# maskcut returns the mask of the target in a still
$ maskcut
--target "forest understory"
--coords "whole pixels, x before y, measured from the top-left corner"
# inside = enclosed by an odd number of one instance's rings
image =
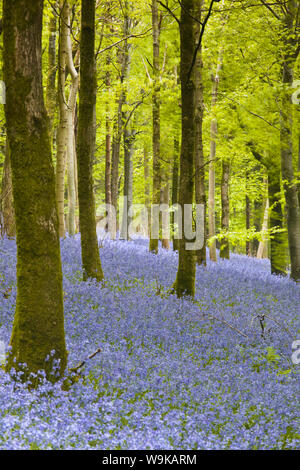
[[[291,343],[299,330],[300,291],[296,283],[286,277],[274,276],[269,273],[269,261],[233,254],[230,261],[224,260],[217,264],[209,261],[207,267],[197,267],[195,300],[180,299],[168,292],[176,275],[178,253],[160,248],[158,256],[148,252],[148,240],[138,239],[131,242],[103,240],[100,252],[106,280],[100,284],[95,281],[82,282],[81,276],[80,236],[62,240],[63,282],[66,338],[69,366],[73,367],[100,348],[101,352],[85,363],[77,382],[67,391],[62,391],[62,379],[52,386],[49,382],[29,392],[25,385],[9,378],[2,369],[0,376],[0,449],[247,449],[299,449],[299,369],[291,362]],[[0,336],[9,342],[16,300],[16,246],[14,241],[3,238],[0,242],[0,287],[2,299],[0,306]]]

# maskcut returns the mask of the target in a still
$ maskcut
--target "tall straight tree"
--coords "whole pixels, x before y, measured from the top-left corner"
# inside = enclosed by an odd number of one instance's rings
[[[206,244],[205,240],[206,214],[206,203],[205,180],[205,168],[203,146],[203,119],[204,111],[203,88],[203,68],[202,53],[201,46],[196,59],[194,70],[195,78],[195,196],[196,204],[201,204],[205,206],[204,215],[204,240],[203,247],[196,252],[197,264],[202,265],[206,265]],[[200,24],[202,17],[203,0],[195,3],[195,17],[199,20],[194,22],[195,32],[195,47],[197,47],[197,43],[200,31]]]
[[[293,83],[293,76],[295,64],[300,50],[300,35],[299,2],[292,0],[288,0],[287,5],[286,12],[282,20],[282,65],[282,83],[283,87],[281,95],[280,124],[281,160],[281,167],[286,203],[289,248],[291,261],[291,277],[299,282],[300,278],[300,208],[297,184],[294,177],[293,156],[293,117],[290,91]]]
[[[79,219],[81,235],[81,244],[83,273],[84,279],[93,278],[100,282],[103,278],[103,273],[100,260],[98,243],[96,231],[95,206],[93,187],[92,165],[93,161],[95,148],[96,128],[95,114],[96,108],[96,74],[95,51],[95,0],[82,0],[81,17],[81,28],[80,51],[81,60],[80,73],[79,111],[78,130],[77,156],[78,162],[78,187],[79,209]]]
[[[157,0],[152,0],[152,20],[153,42],[153,83],[152,106],[152,110],[153,128],[152,132],[153,152],[153,206],[160,205],[160,187],[161,183],[160,170],[160,26]],[[158,253],[158,239],[154,237],[153,232],[155,220],[151,221],[151,226],[149,250],[154,253]]]
[[[1,235],[4,236],[5,235],[9,237],[15,237],[15,219],[13,202],[12,185],[11,165],[9,152],[8,141],[6,141],[5,158],[3,168],[2,187],[0,203],[1,202],[0,209],[1,207],[2,218]]]
[[[17,293],[16,308],[11,341],[11,350],[7,363],[7,371],[21,363],[26,363],[29,372],[35,372],[45,368],[48,378],[52,361],[45,362],[46,356],[55,349],[55,358],[60,360],[59,372],[61,376],[66,366],[67,358],[65,343],[63,308],[62,276],[58,228],[58,221],[55,194],[55,181],[52,163],[48,121],[43,98],[41,51],[43,8],[43,0],[3,0],[4,62],[4,77],[7,88],[7,103],[5,107],[7,130],[10,151],[17,237]]]
[[[180,69],[180,73],[182,104],[182,139],[180,159],[179,203],[182,209],[182,222],[185,218],[186,205],[193,205],[194,171],[194,156],[195,134],[194,115],[195,89],[193,81],[193,74],[191,68],[193,61],[195,48],[193,30],[194,0],[182,0],[181,5],[180,36],[180,54],[181,60]],[[183,229],[183,235],[179,242],[179,262],[175,286],[174,285],[177,296],[187,295],[194,296],[195,286],[196,257],[194,250],[187,250],[186,244],[191,241],[186,238],[185,231]]]

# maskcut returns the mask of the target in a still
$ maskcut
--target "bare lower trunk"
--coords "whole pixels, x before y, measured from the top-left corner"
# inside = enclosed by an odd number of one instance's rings
[[[149,156],[147,148],[145,144],[144,151],[144,173],[145,187],[144,191],[145,197],[145,204],[147,211],[148,216],[147,223],[148,221],[147,232],[147,236],[149,236],[150,222],[150,181],[149,160]]]
[[[179,166],[178,168],[179,160],[179,145],[178,138],[174,136],[174,156],[173,161],[172,184],[172,205],[174,209],[171,214],[171,222],[173,229],[173,234],[172,238],[173,242],[173,250],[178,252],[179,246],[179,242],[177,236],[177,227],[175,227],[175,215],[174,213],[175,207],[178,202],[179,192],[178,188],[179,182]]]
[[[220,245],[220,257],[224,259],[230,259],[229,243],[228,236],[225,234],[229,232],[229,185],[230,165],[228,161],[222,160],[222,169],[221,192],[221,203],[222,207],[221,228],[224,233],[225,233],[221,240]]]
[[[257,256],[258,259],[267,258],[268,256],[268,237],[263,235],[263,239],[260,241],[258,249]],[[266,232],[268,230],[269,214],[269,201],[267,198],[265,204],[264,217],[262,227],[262,232]]]
[[[11,170],[11,166],[9,152],[8,139],[6,145],[6,149],[3,173],[2,183],[1,202],[2,222],[1,227],[1,236],[7,235],[5,236],[14,238],[16,234],[15,221],[15,215],[13,201],[12,178]]]

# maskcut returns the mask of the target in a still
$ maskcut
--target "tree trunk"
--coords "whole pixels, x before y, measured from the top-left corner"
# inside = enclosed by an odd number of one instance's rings
[[[152,105],[152,109],[153,131],[152,135],[153,151],[153,198],[152,200],[153,206],[160,205],[160,187],[161,183],[160,170],[160,56],[160,30],[158,8],[157,0],[152,0],[152,14],[153,48],[153,82]],[[155,221],[151,219],[151,231],[149,249],[151,252],[158,253],[158,239],[154,238],[154,229]]]
[[[251,202],[248,193],[248,183],[249,175],[247,170],[246,173],[246,187],[245,206],[246,225],[246,229],[249,233],[249,231],[251,227]],[[246,240],[246,254],[247,256],[251,256],[251,242],[248,240]]]
[[[95,114],[97,85],[96,80],[95,45],[95,0],[82,0],[81,17],[81,28],[80,51],[81,57],[80,76],[79,111],[77,148],[78,170],[79,216],[80,220],[81,243],[83,279],[93,278],[100,282],[103,278],[103,274],[100,260],[98,243],[96,229],[95,206],[93,187],[93,181],[92,168],[95,148],[96,131]]]
[[[230,165],[228,161],[224,160],[222,162],[222,169],[221,192],[221,203],[222,207],[221,228],[223,232],[229,232],[229,187]],[[229,241],[227,236],[223,236],[220,243],[220,258],[226,259],[230,259]]]
[[[73,62],[70,29],[70,6],[68,1],[61,0],[60,7],[61,15],[60,13],[59,67],[58,94],[59,98],[60,120],[58,129],[57,144],[56,190],[58,204],[59,226],[59,233],[62,238],[65,233],[64,210],[65,170],[67,162],[68,170],[68,197],[69,201],[68,222],[68,230],[70,235],[74,235],[76,223],[75,220],[76,198],[75,167],[75,155],[76,151],[74,143],[74,117],[79,78]],[[71,74],[72,80],[68,98],[67,100],[65,90],[66,82],[66,75],[67,71]]]
[[[184,221],[185,214],[187,209],[185,205],[193,205],[194,175],[194,152],[195,136],[194,113],[194,90],[193,75],[190,71],[194,53],[194,35],[192,34],[193,28],[194,0],[182,0],[181,5],[180,44],[180,54],[181,58],[180,73],[182,105],[182,140],[180,160],[180,175],[179,202],[183,213],[182,221]],[[178,297],[185,295],[194,296],[195,290],[195,281],[196,259],[194,250],[187,250],[187,243],[191,242],[186,238],[186,230],[183,230],[183,235],[179,242],[179,261],[176,281],[174,287]],[[185,223],[181,225],[186,229]]]
[[[1,232],[2,237],[5,235],[10,238],[14,238],[16,234],[15,219],[15,215],[13,201],[12,178],[11,169],[11,165],[10,161],[8,140],[6,140],[6,144],[5,159],[4,163],[2,183],[1,204],[2,221]]]
[[[268,193],[270,208],[269,213],[269,219],[270,229],[275,228],[281,230],[284,228],[284,217],[281,204],[281,197],[280,170],[276,164],[276,167],[272,166],[269,167],[268,176]],[[272,274],[282,275],[286,275],[286,270],[288,262],[287,257],[287,237],[285,232],[275,232],[270,239],[270,252],[271,270]]]
[[[161,205],[162,203],[166,209],[167,206],[169,212],[169,196],[170,190],[168,177],[169,173],[169,172],[168,168],[164,173],[163,177],[164,177],[163,187],[161,191]],[[169,250],[170,248],[170,242],[168,234],[169,228],[169,223],[167,227],[166,224],[167,223],[163,223],[164,221],[163,216],[162,214],[162,248]],[[167,216],[166,221],[169,220]],[[165,209],[164,210],[164,214],[165,214]]]
[[[135,133],[134,126],[130,131],[126,125],[123,136],[124,138],[124,189],[123,194],[125,203],[123,208],[122,229],[121,238],[129,240],[129,235],[128,231],[132,218],[129,212],[133,202],[133,157]]]
[[[46,106],[49,118],[49,129],[52,142],[53,140],[53,128],[56,106],[57,102],[56,81],[57,64],[56,57],[56,38],[57,22],[56,13],[53,11],[50,20],[49,28],[48,51],[48,70],[47,83],[46,102]],[[56,8],[58,8],[58,2],[55,3]]]
[[[217,120],[214,116],[211,122],[210,135],[210,152],[209,175],[209,191],[208,204],[209,238],[215,237],[215,165],[216,149],[217,127]],[[218,97],[219,74],[222,67],[222,63],[223,49],[221,49],[218,60],[216,72],[213,78],[212,92],[212,96],[211,109],[213,114]],[[215,262],[217,261],[216,248],[216,241],[214,240],[210,242],[209,248],[210,260]]]
[[[202,204],[204,207],[204,240],[203,247],[199,250],[196,251],[197,263],[199,265],[206,265],[206,243],[205,236],[206,214],[206,204],[205,181],[204,152],[203,154],[203,129],[202,131],[203,123],[204,106],[203,97],[203,78],[202,73],[203,67],[201,47],[196,58],[195,69],[195,146],[195,194],[196,204]],[[196,2],[196,9],[195,14],[197,19],[201,22],[201,13],[203,4],[202,0],[200,2]],[[194,26],[196,30],[195,38],[197,43],[200,30],[200,26],[198,22],[195,22]]]
[[[122,110],[125,103],[126,97],[123,86],[128,74],[129,64],[129,55],[126,49],[126,40],[121,55],[121,75],[120,80],[121,84],[121,88],[119,96],[117,100],[117,112],[113,128],[112,156],[111,177],[111,202],[115,209],[115,213],[118,214],[118,205],[119,183],[120,181],[119,174],[120,147],[123,130]],[[127,37],[130,33],[130,27],[131,23],[128,14],[128,2],[125,2],[123,32],[124,37]]]
[[[178,188],[179,178],[179,169],[178,165],[179,155],[179,145],[178,138],[174,136],[174,157],[173,161],[172,184],[172,204],[173,208],[178,204],[178,200],[179,192]],[[174,208],[171,215],[171,222],[173,229],[173,234],[172,238],[173,244],[173,251],[179,251],[179,241],[176,235],[177,227],[175,227],[175,219]]]
[[[257,254],[257,258],[260,259],[267,258],[268,256],[268,241],[267,237],[263,236],[263,239],[260,241],[258,250]],[[265,232],[268,230],[269,214],[269,201],[267,197],[265,204],[264,217],[262,227],[262,231]]]
[[[145,205],[147,210],[148,218],[147,232],[147,236],[149,236],[150,222],[150,178],[149,161],[149,157],[148,150],[146,144],[144,146],[144,175],[145,187],[144,191],[145,197]]]
[[[63,374],[67,361],[64,330],[62,276],[55,191],[55,181],[52,163],[48,121],[43,98],[41,48],[43,9],[43,1],[21,0],[3,0],[4,59],[4,75],[7,88],[7,103],[5,109],[8,138],[10,150],[17,237],[17,292],[16,309],[11,340],[11,350],[7,363],[7,371],[13,367],[19,369],[19,363],[27,363],[27,372],[36,372],[43,369],[50,380],[56,380]],[[56,376],[50,374],[54,359],[60,360]],[[54,354],[46,363],[46,357],[54,350]]]
[[[292,124],[293,117],[290,91],[293,81],[293,70],[299,50],[298,37],[295,33],[297,29],[296,25],[298,21],[298,3],[293,0],[288,0],[286,12],[283,21],[282,36],[283,40],[282,49],[282,83],[283,87],[281,93],[280,126],[281,158],[281,165],[283,184],[286,202],[287,220],[289,247],[291,262],[291,277],[296,281],[300,279],[300,207],[297,186],[294,176],[293,161],[293,139],[292,134],[293,122]]]

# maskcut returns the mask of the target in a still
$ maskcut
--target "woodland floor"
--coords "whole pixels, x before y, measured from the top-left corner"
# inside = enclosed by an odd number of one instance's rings
[[[104,285],[81,282],[80,259],[80,242],[79,237],[62,241],[62,253],[64,280],[66,341],[69,354],[69,367],[74,366],[98,348],[102,351],[86,364],[83,377],[68,392],[62,391],[59,384],[51,387],[48,383],[31,393],[20,385],[16,386],[2,370],[0,374],[0,449],[263,449],[300,448],[299,367],[291,363],[292,343],[300,334],[299,316],[300,288],[291,280],[270,275],[268,261],[251,259],[244,256],[232,255],[231,259],[197,269],[196,303],[167,294],[176,276],[177,253],[160,250],[158,257],[148,253],[146,239],[133,242],[105,241],[100,251],[105,277]],[[15,276],[16,249],[14,241],[2,240],[0,244],[0,290],[2,294],[11,288],[9,295],[0,297],[0,340],[9,343],[16,297]],[[263,333],[260,321],[265,325]]]

